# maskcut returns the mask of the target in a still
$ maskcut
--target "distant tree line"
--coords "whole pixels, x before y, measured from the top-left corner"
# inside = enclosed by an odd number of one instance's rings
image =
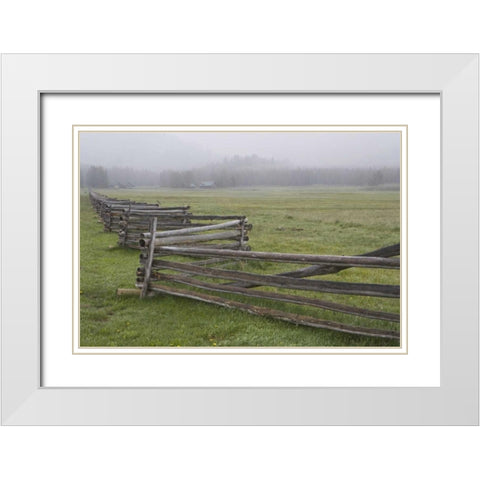
[[[242,161],[241,157],[189,170],[166,170],[159,172],[143,169],[135,169],[131,167],[115,167],[107,169],[96,166],[90,166],[82,169],[82,186],[93,187],[130,185],[139,186],[185,188],[197,186],[206,181],[214,182],[217,187],[280,186],[297,186],[320,185],[345,186],[374,186],[400,183],[400,169],[387,167],[379,168],[325,168],[303,167],[292,168],[285,165],[276,165],[273,160],[263,161],[256,156],[254,161]]]
[[[81,168],[80,182],[82,187],[97,188],[104,188],[109,186],[108,173],[106,169],[100,166],[90,166],[87,168]]]
[[[270,169],[246,170],[238,169],[233,170],[223,169],[208,172],[196,170],[178,171],[170,170],[161,172],[159,176],[159,186],[181,188],[196,185],[205,180],[214,181],[217,187],[268,186],[297,186],[320,185],[353,186],[376,186],[384,184],[400,184],[400,170],[393,168],[369,169],[354,168],[350,169],[338,168],[297,168],[295,169]]]

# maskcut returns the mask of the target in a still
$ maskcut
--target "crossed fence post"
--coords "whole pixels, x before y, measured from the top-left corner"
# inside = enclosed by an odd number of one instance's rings
[[[150,279],[153,259],[155,246],[155,236],[157,224],[157,217],[153,217],[151,222],[150,233],[150,242],[148,252],[148,257],[146,260],[144,279],[140,296],[142,299],[146,296]]]

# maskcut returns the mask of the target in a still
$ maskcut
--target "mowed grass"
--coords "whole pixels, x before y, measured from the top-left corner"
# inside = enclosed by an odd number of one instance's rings
[[[86,195],[81,195],[80,257],[81,287],[81,312],[80,316],[81,346],[132,347],[322,347],[399,346],[397,341],[366,337],[301,326],[187,299],[162,295],[141,299],[137,297],[116,295],[117,288],[134,288],[139,251],[117,247],[117,234],[105,233]],[[400,205],[398,192],[350,189],[284,187],[279,188],[221,189],[204,190],[192,189],[158,189],[100,190],[109,196],[140,201],[159,202],[164,206],[189,205],[193,214],[245,214],[253,225],[249,242],[253,250],[298,253],[352,255],[400,242]],[[372,320],[306,307],[253,298],[246,301],[253,304],[315,316],[319,318],[382,329],[398,329],[398,325],[389,322]],[[333,275],[318,277],[323,279],[354,282],[400,284],[399,270],[352,268]],[[315,296],[323,299],[382,311],[399,312],[399,299],[391,299],[299,292],[302,296]],[[273,264],[266,262],[243,262],[237,268],[260,273],[274,273],[302,267],[298,265]],[[227,298],[243,300],[237,296],[226,294]]]

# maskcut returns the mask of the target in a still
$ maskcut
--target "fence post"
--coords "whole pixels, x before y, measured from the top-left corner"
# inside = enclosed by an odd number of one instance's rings
[[[239,250],[245,250],[245,226],[247,222],[247,218],[244,218],[241,223],[241,234]]]
[[[145,274],[140,297],[143,298],[146,296],[148,289],[148,285],[150,280],[152,264],[153,260],[155,244],[155,236],[157,224],[157,217],[153,217],[151,224],[150,233],[150,237],[149,252],[147,260],[145,267]]]
[[[125,246],[127,241],[128,230],[129,224],[129,220],[131,208],[131,201],[129,201],[128,212],[127,210],[126,219],[126,224],[124,230],[124,234],[122,244],[122,246]]]

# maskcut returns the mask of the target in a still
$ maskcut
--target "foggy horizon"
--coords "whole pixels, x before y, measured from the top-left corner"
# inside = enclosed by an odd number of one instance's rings
[[[127,167],[150,170],[159,172],[163,170],[187,170],[221,162],[225,159],[231,159],[236,156],[243,157],[255,155],[263,159],[271,159],[281,168],[313,167],[318,168],[400,168],[400,132],[394,132],[147,132],[82,132],[80,136],[80,165],[94,165],[108,168],[115,167]]]

